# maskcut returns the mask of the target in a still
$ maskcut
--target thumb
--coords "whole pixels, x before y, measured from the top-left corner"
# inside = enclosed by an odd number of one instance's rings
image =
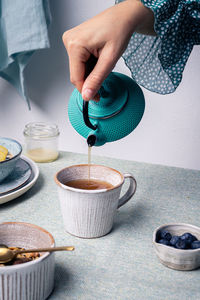
[[[111,51],[111,47],[107,46],[105,46],[102,50],[95,66],[91,72],[87,77],[84,82],[82,89],[82,98],[86,101],[88,101],[94,98],[101,86],[106,77],[107,77],[114,67],[116,62],[113,56],[113,51]]]

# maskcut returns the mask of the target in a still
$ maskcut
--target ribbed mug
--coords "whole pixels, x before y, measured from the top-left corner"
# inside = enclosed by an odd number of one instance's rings
[[[79,179],[88,179],[88,167],[87,163],[82,165],[76,165],[64,168],[55,175],[55,180],[58,186],[58,191],[65,229],[71,234],[83,238],[94,238],[106,235],[112,230],[114,216],[118,208],[125,204],[132,197],[136,190],[136,181],[132,174],[127,173],[123,174],[116,170],[106,166],[98,165],[90,165],[90,179],[105,181],[111,184],[113,187],[109,189],[89,190],[74,188],[66,185],[66,182]],[[126,179],[129,179],[129,185],[127,190],[124,195],[120,198],[121,189]]]

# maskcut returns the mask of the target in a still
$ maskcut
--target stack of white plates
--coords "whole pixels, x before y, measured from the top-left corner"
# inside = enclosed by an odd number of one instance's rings
[[[20,196],[30,189],[35,183],[39,175],[39,171],[38,167],[35,162],[34,162],[30,159],[24,156],[21,156],[21,157],[17,163],[15,169],[4,181],[0,183],[0,204],[2,204],[14,199]]]

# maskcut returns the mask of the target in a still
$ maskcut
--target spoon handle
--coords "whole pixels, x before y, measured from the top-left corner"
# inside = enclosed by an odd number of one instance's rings
[[[72,251],[76,248],[73,246],[63,246],[61,247],[45,248],[30,249],[20,250],[12,251],[16,254],[15,255],[22,253],[26,253],[39,252],[47,252],[62,251]]]

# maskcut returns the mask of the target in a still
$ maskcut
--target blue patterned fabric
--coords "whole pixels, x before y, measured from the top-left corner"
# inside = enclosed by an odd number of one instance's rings
[[[161,94],[173,93],[180,83],[182,78],[182,74],[189,56],[192,50],[194,45],[200,45],[200,0],[142,0],[142,3],[153,11],[155,20],[154,27],[157,36],[148,36],[136,33],[134,33],[123,56],[126,64],[130,70],[133,78],[137,83],[151,91]],[[116,3],[122,2],[121,0],[117,0]]]
[[[35,50],[49,47],[49,43],[47,27],[50,22],[50,13],[48,4],[48,0],[0,0],[0,76],[2,77],[15,86],[21,95],[26,99],[29,105],[28,98],[26,92],[24,80],[24,70],[31,56]]]

